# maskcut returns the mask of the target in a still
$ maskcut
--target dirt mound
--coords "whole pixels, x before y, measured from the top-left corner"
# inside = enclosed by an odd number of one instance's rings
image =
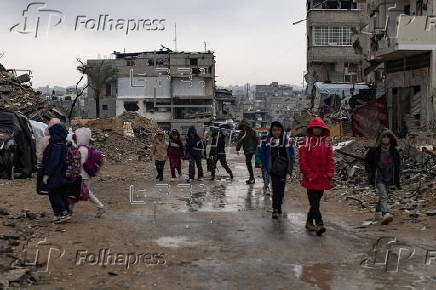
[[[128,163],[132,161],[145,160],[150,160],[151,147],[153,138],[156,133],[161,130],[153,120],[143,117],[135,113],[125,113],[118,117],[110,118],[73,120],[72,125],[74,129],[81,127],[88,127],[92,130],[93,144],[96,148],[104,153],[107,161],[115,163]]]

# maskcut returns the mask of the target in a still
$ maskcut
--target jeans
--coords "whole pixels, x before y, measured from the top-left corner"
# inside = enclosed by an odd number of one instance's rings
[[[68,212],[69,208],[69,201],[67,197],[64,193],[63,187],[58,189],[50,190],[49,193],[49,200],[51,204],[54,214],[54,216],[61,216],[67,212]]]
[[[214,159],[215,163],[214,169],[213,169],[211,173],[212,177],[215,177],[216,165],[218,162],[219,160],[221,165],[224,168],[228,174],[232,174],[232,172],[227,163],[226,159],[226,155],[219,154],[217,159]]]
[[[254,173],[253,168],[252,161],[254,154],[255,153],[246,153],[245,156],[245,160],[246,164],[250,177],[250,179],[254,179]]]
[[[379,200],[376,206],[376,212],[381,212],[382,214],[383,215],[387,213],[389,213],[388,202],[388,197],[389,189],[387,185],[383,183],[376,183],[376,192],[377,190],[379,196]]]
[[[165,161],[161,161],[157,160],[155,162],[156,169],[158,174],[157,177],[157,179],[163,179],[163,173],[164,169]]]
[[[202,158],[201,153],[197,154],[190,154],[189,161],[189,179],[194,179],[195,177],[195,165],[197,166],[198,170],[198,178],[202,178],[204,177],[203,173],[202,162],[201,164]]]
[[[284,177],[277,176],[272,174],[271,176],[272,190],[272,206],[274,210],[281,210],[284,194],[286,180],[286,176]]]
[[[269,186],[270,180],[270,176],[268,170],[268,169],[263,166],[262,167],[262,175],[264,186],[264,188],[268,188]]]
[[[320,201],[323,195],[324,191],[322,190],[312,190],[308,189],[307,192],[308,197],[310,205],[310,207],[309,211],[307,215],[307,221],[312,224],[314,219],[316,223],[317,224],[323,224],[322,217],[320,210]]]

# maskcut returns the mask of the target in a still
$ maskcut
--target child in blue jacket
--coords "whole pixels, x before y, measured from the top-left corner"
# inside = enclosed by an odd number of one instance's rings
[[[272,218],[277,219],[282,212],[282,206],[285,188],[287,174],[292,175],[292,172],[295,161],[295,155],[293,147],[290,141],[286,135],[283,127],[280,122],[272,122],[270,129],[270,137],[261,145],[260,154],[262,165],[265,169],[270,174],[272,187],[272,205],[273,209]]]

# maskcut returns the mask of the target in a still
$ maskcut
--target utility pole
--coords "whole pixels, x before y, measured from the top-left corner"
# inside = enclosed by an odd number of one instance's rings
[[[177,25],[175,22],[175,35],[174,39],[175,47],[175,52],[177,52]]]

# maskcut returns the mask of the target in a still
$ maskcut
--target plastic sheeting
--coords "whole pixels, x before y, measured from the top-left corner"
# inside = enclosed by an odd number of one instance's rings
[[[317,88],[317,93],[321,94],[334,95],[340,95],[351,96],[351,89],[353,88],[353,84],[345,83],[330,83],[316,82],[315,85],[316,90]],[[367,85],[363,84],[354,84],[354,94],[357,94],[360,89],[366,89],[370,88]]]
[[[40,139],[44,137],[44,133],[45,131],[48,127],[48,125],[42,122],[32,121],[34,120],[29,120],[32,127],[32,129],[36,142],[37,143],[38,143]]]

